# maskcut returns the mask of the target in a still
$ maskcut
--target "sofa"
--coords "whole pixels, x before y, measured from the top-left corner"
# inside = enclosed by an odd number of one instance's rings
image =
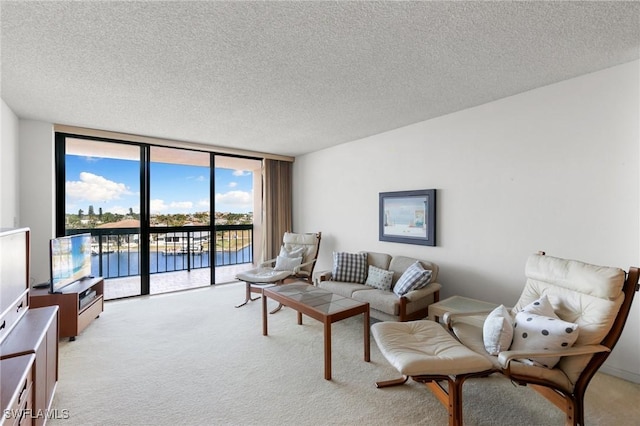
[[[383,321],[407,321],[427,318],[429,305],[438,301],[441,285],[437,282],[438,266],[431,262],[404,256],[393,256],[386,253],[365,252],[355,253],[333,252],[333,267],[331,271],[324,271],[316,274],[316,285],[333,293],[360,301],[370,303],[370,316]]]

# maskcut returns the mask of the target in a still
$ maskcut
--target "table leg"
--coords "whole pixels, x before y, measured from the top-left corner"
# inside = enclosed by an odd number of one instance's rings
[[[324,324],[324,367],[325,371],[324,378],[327,380],[331,380],[331,322],[327,319],[325,319]]]
[[[302,325],[302,314],[301,312],[297,312],[297,315],[298,325]]]
[[[263,323],[263,336],[267,336],[268,332],[267,331],[268,326],[267,325],[268,318],[267,311],[267,298],[265,294],[263,292],[262,299],[262,313],[263,319],[262,317]]]
[[[368,308],[364,313],[364,321],[363,319],[364,325],[364,359],[366,362],[370,362],[370,313]]]

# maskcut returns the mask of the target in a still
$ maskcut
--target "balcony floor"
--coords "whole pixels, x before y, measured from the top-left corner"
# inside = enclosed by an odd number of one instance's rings
[[[210,268],[202,268],[189,271],[182,271],[158,273],[152,274],[150,278],[150,294],[158,294],[195,288],[210,285]],[[106,300],[135,296],[140,295],[140,276],[131,276],[133,277],[113,278],[105,279],[104,295]],[[253,264],[240,264],[236,265],[223,266],[215,268],[215,284],[221,284],[228,283],[237,281],[235,277],[238,272],[245,271],[253,268]]]

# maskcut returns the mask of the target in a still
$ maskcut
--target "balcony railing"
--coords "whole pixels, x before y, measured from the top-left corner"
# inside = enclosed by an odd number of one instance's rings
[[[209,226],[169,227],[155,227],[150,229],[149,256],[151,274],[175,271],[184,271],[221,266],[251,263],[253,259],[253,225],[220,225],[215,227],[215,236],[211,238]],[[92,236],[92,274],[106,278],[134,276],[140,274],[140,260],[139,251],[140,236],[138,228],[99,228],[95,229],[67,229],[67,235],[90,232]]]

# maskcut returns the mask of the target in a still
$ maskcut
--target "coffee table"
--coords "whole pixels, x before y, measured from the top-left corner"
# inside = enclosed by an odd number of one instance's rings
[[[268,330],[267,298],[270,298],[297,311],[298,324],[302,325],[302,313],[323,323],[324,327],[324,376],[325,380],[331,380],[331,324],[338,321],[361,314],[364,318],[363,338],[364,342],[364,361],[370,362],[369,304],[338,295],[306,283],[292,283],[263,289],[262,307],[263,315],[263,335],[268,336]]]

